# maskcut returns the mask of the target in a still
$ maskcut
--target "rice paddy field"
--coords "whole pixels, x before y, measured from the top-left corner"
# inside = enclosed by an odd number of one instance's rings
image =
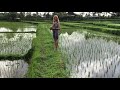
[[[59,34],[59,47],[58,51],[54,51],[54,44],[53,40],[52,33],[49,29],[53,21],[37,22],[32,21],[28,22],[0,22],[0,77],[3,78],[119,78],[120,76],[120,21],[118,20],[105,21],[105,20],[102,21],[98,20],[93,21],[95,20],[90,21],[89,20],[85,21],[78,21],[64,22],[60,22],[61,26],[61,30]]]
[[[31,31],[37,32],[36,31],[36,26],[26,23],[14,22],[13,22],[0,22],[0,78],[21,78],[25,77],[26,72],[27,74],[28,69],[28,65],[27,61],[29,60],[28,55],[30,58],[29,54],[30,55],[29,53],[32,49],[32,41],[35,37],[36,39],[36,33],[32,33]]]
[[[65,65],[67,70],[69,71],[69,77],[72,78],[119,78],[120,76],[120,35],[119,22],[117,21],[79,21],[81,22],[73,23],[63,22],[62,24],[64,29],[63,30],[64,33],[61,33],[59,37],[59,39],[60,49],[63,54],[63,57],[67,58],[66,65]],[[69,31],[70,29],[70,33]]]

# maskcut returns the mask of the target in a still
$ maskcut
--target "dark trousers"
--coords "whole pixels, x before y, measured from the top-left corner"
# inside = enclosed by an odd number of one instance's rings
[[[53,30],[53,37],[55,41],[58,40],[58,30]]]

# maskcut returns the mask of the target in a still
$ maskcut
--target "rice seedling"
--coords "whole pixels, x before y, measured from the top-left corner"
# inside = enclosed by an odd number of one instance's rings
[[[32,39],[36,37],[35,34],[25,33],[19,33],[15,34],[16,35],[12,38],[7,38],[5,35],[4,37],[0,39],[0,45],[1,43],[0,48],[0,55],[17,55],[22,56],[26,54],[31,47],[32,49]]]
[[[93,38],[85,39],[85,35],[77,32],[74,32],[70,35],[66,34],[68,33],[62,34],[61,33],[60,38],[59,42],[61,51],[63,54],[63,56],[67,57],[67,60],[66,67],[70,73],[70,77],[73,78],[118,78],[120,74],[120,46],[117,42],[111,41],[113,40],[108,41],[105,39],[95,37]]]
[[[31,51],[33,47],[32,46],[32,41],[35,37],[36,39],[36,33],[24,33],[25,32],[29,32],[33,31],[36,32],[36,27],[31,26],[27,27],[27,26],[25,27],[24,25],[24,28],[22,27],[23,28],[19,27],[15,27],[17,28],[15,32],[14,30],[4,27],[0,28],[0,78],[22,78],[26,77],[26,74],[28,70],[28,63],[24,61],[29,61],[24,59],[28,59],[30,58],[29,53],[31,56],[30,52],[31,54],[30,49]],[[22,33],[18,33],[18,32],[22,32]],[[16,25],[15,23],[12,24]]]
[[[28,64],[23,60],[17,60],[11,61],[7,60],[4,60],[0,61],[0,78],[24,78],[28,70]]]
[[[14,32],[16,32],[20,27],[20,29],[28,27],[34,27],[32,26],[37,27],[35,25],[21,22],[0,22],[0,28],[3,28],[9,29],[13,31]],[[1,29],[0,30],[1,32]]]
[[[120,30],[119,27],[118,28],[115,28],[116,27],[116,25],[112,25],[112,26],[115,26],[115,27],[110,27],[111,24],[110,25],[108,24],[108,25],[100,25],[100,26],[98,25],[99,23],[96,25],[96,23],[94,25],[93,22],[90,22],[90,23],[89,22],[85,22],[83,23],[82,21],[81,23],[62,23],[63,26],[67,26],[67,27],[74,28],[74,29],[89,29],[89,30],[94,30],[94,31],[104,32],[104,33],[109,33],[109,34],[120,35]],[[100,24],[102,24],[100,23]],[[117,26],[118,26],[118,25]]]
[[[0,33],[0,56],[7,56],[11,55],[15,56],[19,55],[17,56],[22,56],[26,54],[28,51],[28,50],[32,48],[32,41],[34,37],[35,39],[36,35],[35,33],[13,33],[15,34],[11,33]],[[25,29],[24,27],[22,32],[31,31],[35,31],[36,33],[36,28],[32,27],[31,29],[30,27],[28,28],[26,27]],[[1,31],[7,32],[5,31],[9,32],[9,29],[4,28],[0,28],[0,32]],[[18,29],[17,32],[22,30],[20,29]],[[9,36],[11,37],[8,37]]]

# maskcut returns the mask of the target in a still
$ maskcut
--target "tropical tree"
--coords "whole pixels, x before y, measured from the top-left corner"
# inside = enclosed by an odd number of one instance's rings
[[[21,12],[20,11],[19,18],[23,20],[25,17],[25,12]]]
[[[9,20],[14,21],[17,17],[18,16],[17,12],[9,12],[8,17],[9,15]]]

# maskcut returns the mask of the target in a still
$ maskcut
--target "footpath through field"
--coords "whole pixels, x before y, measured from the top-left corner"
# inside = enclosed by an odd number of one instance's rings
[[[61,56],[61,53],[58,51],[54,51],[53,40],[52,35],[49,30],[50,26],[50,24],[45,24],[39,23],[38,25],[37,32],[36,36],[37,36],[33,41],[33,46],[35,49],[32,57],[31,62],[28,73],[28,77],[33,78],[62,78],[67,77],[66,71],[65,68],[64,61]]]

